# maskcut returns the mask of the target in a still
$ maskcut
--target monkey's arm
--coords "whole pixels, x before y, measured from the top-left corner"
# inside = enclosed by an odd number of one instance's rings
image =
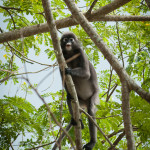
[[[72,69],[70,68],[66,68],[66,74],[71,74],[69,75],[80,77],[88,80],[90,77],[91,76],[90,71],[89,62],[87,57],[84,53],[83,50],[80,50],[81,55],[79,56],[81,60],[80,61],[80,66],[76,68]]]

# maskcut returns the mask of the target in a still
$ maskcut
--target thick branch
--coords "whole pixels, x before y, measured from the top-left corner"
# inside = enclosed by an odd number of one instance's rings
[[[0,34],[0,43],[6,42],[19,39],[20,37],[21,39],[21,34],[23,34],[23,37],[26,37],[42,33],[48,32],[48,27],[47,23],[42,23],[44,24],[41,24],[25,27],[18,30],[11,31]],[[91,18],[87,19],[91,22],[96,21],[150,21],[150,16],[118,16],[112,15],[100,16],[100,15],[95,17],[92,13]],[[57,29],[65,28],[71,26],[78,25],[78,24],[73,18],[69,17],[59,20],[56,21],[56,25]]]
[[[147,92],[144,90],[137,84],[133,81],[131,82],[132,86],[132,90],[133,90],[138,94],[149,103],[150,103],[150,92]]]
[[[58,62],[61,66],[62,62],[64,62],[64,57],[63,57],[59,41],[59,38],[58,38],[56,26],[53,18],[53,15],[50,8],[51,8],[48,0],[42,0],[44,10],[46,18],[49,28],[50,33],[51,35],[52,41],[56,55]],[[77,96],[76,92],[71,76],[69,76],[71,75],[67,76],[66,84],[68,89],[69,89],[69,91],[74,99],[73,104],[74,112],[73,116],[76,122],[77,122],[77,126],[75,126],[76,146],[77,149],[80,150],[82,149],[82,144],[81,131],[81,127],[79,119],[80,117],[79,109],[79,105]],[[63,67],[60,67],[62,71],[63,71]],[[65,63],[64,66],[66,66]]]
[[[95,17],[104,15],[109,13],[122,6],[131,1],[132,0],[115,0],[110,3],[106,5],[95,11],[93,11],[91,17]],[[93,15],[95,16],[92,16]]]
[[[64,0],[66,4],[71,12],[73,16],[80,24],[93,41],[98,48],[100,49],[104,56],[106,58],[113,68],[117,73],[122,83],[122,88],[123,108],[123,114],[125,130],[127,141],[128,149],[135,150],[135,145],[132,128],[130,117],[129,97],[129,89],[128,85],[132,85],[130,83],[130,81],[132,81],[129,76],[116,58],[96,32],[88,22],[86,18],[84,17],[82,13],[79,12],[77,7],[73,0]]]
[[[150,21],[150,16],[112,16],[114,15],[103,16],[109,13],[122,5],[128,2],[126,1],[128,0],[121,1],[123,0],[117,0],[119,2],[117,3],[116,4],[116,0],[115,1],[95,11],[94,10],[90,16],[88,16],[88,19],[90,22],[95,21]],[[27,27],[21,28],[20,30],[16,30],[0,34],[0,43],[6,42],[14,40],[21,38],[21,34],[24,37],[32,36],[33,35],[42,33],[47,32],[49,31],[47,23],[42,23],[44,24],[40,24]],[[55,21],[57,29],[65,28],[71,26],[77,25],[78,23],[72,17],[68,17],[63,19]],[[106,12],[106,8],[108,9]]]
[[[122,109],[124,124],[125,131],[127,142],[128,150],[136,150],[135,145],[134,137],[132,127],[132,125],[130,117],[130,110],[129,95],[130,93],[127,82],[124,80],[122,83]]]
[[[89,23],[88,21],[82,13],[78,11],[78,9],[76,5],[73,0],[67,1],[69,0],[64,0],[71,12],[73,16],[80,24],[90,37],[98,48],[100,49],[104,56],[105,57],[116,72],[118,75],[121,81],[125,81],[124,80],[128,81],[128,85],[130,86],[130,89],[134,90],[143,98],[149,102],[150,102],[150,93],[145,91],[136,84],[130,77],[117,59],[112,52],[113,51],[110,51],[106,44],[104,42],[99,35],[92,27]]]

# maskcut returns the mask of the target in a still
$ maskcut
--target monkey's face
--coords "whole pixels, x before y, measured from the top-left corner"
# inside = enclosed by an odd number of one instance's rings
[[[63,42],[65,46],[65,50],[70,51],[72,50],[72,47],[74,43],[75,39],[71,37],[72,38],[67,37],[69,38],[63,38]]]
[[[76,50],[79,46],[78,41],[75,35],[71,32],[66,32],[68,33],[64,33],[60,41],[61,43],[61,47],[63,51],[70,52]]]

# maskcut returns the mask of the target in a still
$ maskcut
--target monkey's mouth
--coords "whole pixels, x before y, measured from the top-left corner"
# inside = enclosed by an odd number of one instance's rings
[[[66,50],[70,51],[71,49],[72,51],[72,47],[71,44],[66,44]]]

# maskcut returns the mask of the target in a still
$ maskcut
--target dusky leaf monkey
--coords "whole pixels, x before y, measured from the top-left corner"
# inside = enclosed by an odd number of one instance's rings
[[[68,68],[65,69],[65,74],[67,74],[71,75],[74,83],[78,98],[79,102],[81,108],[85,108],[86,106],[88,114],[92,116],[93,117],[95,117],[96,109],[96,105],[99,104],[99,90],[98,86],[97,75],[95,70],[93,66],[88,59],[83,50],[76,36],[71,32],[65,32],[62,36],[60,42],[62,50],[65,60],[66,60],[79,53],[81,54],[75,59],[68,63],[67,62]],[[90,142],[85,145],[82,147],[86,150],[92,150],[97,140],[97,129],[95,125],[90,121],[92,120],[88,120],[89,122]],[[69,91],[66,86],[65,87],[67,94],[67,102],[69,110],[70,113],[72,117],[71,120],[72,125],[76,125],[76,123],[74,119],[73,118],[73,113],[71,103],[72,96],[70,95]],[[81,126],[83,129],[83,124],[81,119]],[[62,72],[61,75],[63,74]]]

